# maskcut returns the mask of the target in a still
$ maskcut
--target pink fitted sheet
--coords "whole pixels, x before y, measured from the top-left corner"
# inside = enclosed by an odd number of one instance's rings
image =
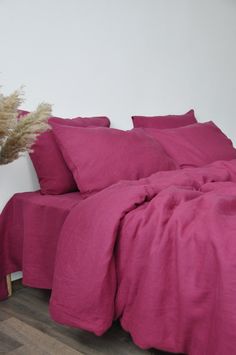
[[[68,214],[72,208],[83,200],[88,196],[83,195],[78,192],[75,192],[62,195],[41,195],[39,191],[35,192],[18,193],[13,196],[4,209],[0,217],[0,231],[1,235],[0,242],[0,258],[1,262],[0,275],[2,278],[7,274],[18,271],[23,271],[23,283],[28,286],[40,288],[51,288],[52,283],[57,245],[61,229]]]

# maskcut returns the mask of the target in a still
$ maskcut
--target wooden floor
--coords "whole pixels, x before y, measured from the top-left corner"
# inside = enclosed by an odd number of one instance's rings
[[[17,355],[43,355],[50,354],[65,355],[69,354],[108,355],[167,355],[168,353],[160,351],[154,350],[143,351],[134,345],[129,335],[121,329],[118,322],[114,324],[112,328],[102,337],[98,337],[88,332],[59,325],[52,321],[48,313],[48,304],[50,295],[50,291],[41,290],[19,286],[16,286],[12,297],[9,299],[0,303],[0,354]]]

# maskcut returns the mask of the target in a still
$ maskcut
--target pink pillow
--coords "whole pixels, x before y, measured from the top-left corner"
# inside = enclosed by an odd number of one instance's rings
[[[197,123],[197,121],[195,117],[194,110],[191,110],[185,114],[181,115],[177,115],[157,116],[132,116],[133,124],[135,128],[141,127],[152,128],[162,129],[175,128],[192,124]]]
[[[168,154],[179,163],[180,167],[191,166],[195,167],[200,166],[219,160],[227,160],[236,159],[236,151],[233,146],[231,140],[225,136],[221,130],[212,122],[207,122],[205,123],[198,123],[183,127],[172,129],[160,130],[149,128],[138,128],[133,130],[138,131],[142,131],[156,139],[165,149]]]
[[[31,159],[35,168],[39,181],[42,194],[61,194],[77,190],[77,187],[71,172],[70,172],[57,145],[54,137],[52,131],[48,131],[40,135],[33,147],[33,153],[30,154]],[[71,119],[64,119],[56,117],[52,117],[48,119],[50,124],[55,123],[63,128],[66,125],[76,127],[83,127],[98,126],[109,127],[110,123],[109,119],[106,117],[83,118],[79,117]],[[19,116],[29,113],[26,111],[21,111]]]
[[[53,131],[65,159],[74,177],[81,192],[100,190],[121,180],[133,180],[148,176],[153,173],[162,170],[172,170],[179,167],[165,152],[161,145],[152,138],[138,132],[124,131],[116,129],[98,128],[84,129],[76,127],[63,127],[59,125],[53,124]]]

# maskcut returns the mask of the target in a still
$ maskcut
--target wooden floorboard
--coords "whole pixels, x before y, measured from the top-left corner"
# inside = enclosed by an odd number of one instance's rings
[[[133,342],[129,334],[123,331],[118,322],[115,322],[109,331],[100,338],[88,332],[81,330],[60,325],[51,320],[48,311],[48,306],[50,295],[50,291],[44,290],[34,289],[17,285],[12,297],[0,303],[0,354],[15,355],[21,355],[53,354],[64,355],[68,354],[103,355],[168,355],[168,353],[156,350],[149,350],[145,351],[137,347]]]
[[[8,352],[17,348],[21,346],[22,344],[16,340],[14,336],[12,337],[6,333],[7,332],[2,331],[1,326],[4,321],[2,322],[0,322],[0,354],[3,353],[8,353]]]
[[[1,322],[0,323],[0,331],[4,334],[12,339],[18,343],[17,348],[21,345],[29,349],[34,349],[33,355],[35,351],[41,352],[44,354],[57,354],[74,355],[78,354],[83,355],[74,349],[66,345],[54,338],[42,332],[31,326],[30,326],[16,318],[10,318],[6,320]]]

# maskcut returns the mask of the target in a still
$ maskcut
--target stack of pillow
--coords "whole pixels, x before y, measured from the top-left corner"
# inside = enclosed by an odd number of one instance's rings
[[[83,193],[98,191],[121,180],[134,180],[142,178],[159,171],[173,170],[189,166],[195,167],[202,166],[217,160],[227,160],[236,159],[236,152],[231,142],[213,122],[198,123],[193,110],[183,115],[155,116],[150,117],[144,116],[132,116],[134,129],[127,131],[109,128],[110,122],[107,117],[100,117],[64,119],[55,117],[49,119],[52,130],[43,133],[37,140],[30,155],[38,177],[42,194],[62,194],[78,190]],[[27,112],[22,110],[21,115]]]
[[[230,160],[236,158],[236,151],[233,147],[231,140],[212,122],[198,123],[195,117],[193,109],[181,116],[170,116],[160,117],[156,116],[152,117],[138,116],[133,116],[132,118],[135,131],[141,131],[157,140],[164,148],[169,155],[178,163],[180,167],[199,167],[218,160]]]

